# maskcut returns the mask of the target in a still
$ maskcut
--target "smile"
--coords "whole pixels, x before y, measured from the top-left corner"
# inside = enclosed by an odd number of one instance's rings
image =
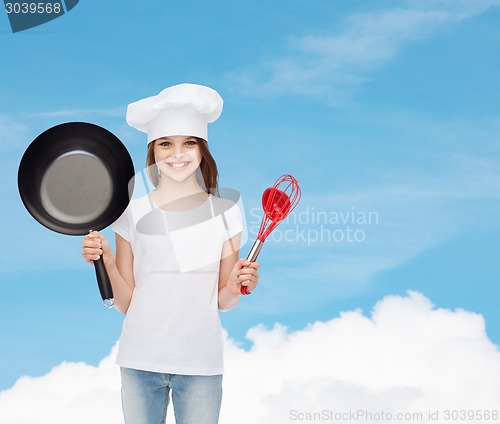
[[[185,162],[167,162],[167,165],[171,168],[177,170],[181,170],[186,168],[192,162],[188,161],[183,161]]]

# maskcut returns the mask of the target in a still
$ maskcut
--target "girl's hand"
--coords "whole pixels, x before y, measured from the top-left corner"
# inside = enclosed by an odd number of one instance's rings
[[[105,266],[114,262],[114,256],[111,248],[104,236],[97,231],[93,231],[93,232],[85,236],[82,242],[82,254],[83,258],[86,262],[91,263],[96,260],[102,255]]]
[[[239,295],[240,293],[241,286],[246,286],[249,292],[253,291],[256,287],[258,283],[259,278],[258,271],[257,271],[260,265],[258,262],[251,262],[244,258],[240,258],[234,266],[229,278],[228,284],[228,288],[231,294],[235,295]]]

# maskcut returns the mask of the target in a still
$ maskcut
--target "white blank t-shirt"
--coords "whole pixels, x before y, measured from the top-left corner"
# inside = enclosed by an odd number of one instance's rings
[[[148,195],[131,201],[123,215],[113,224],[112,229],[130,243],[134,256],[133,264],[135,284],[131,302],[124,321],[116,362],[119,366],[157,372],[191,375],[213,375],[223,373],[223,337],[218,308],[218,286],[219,268],[223,243],[243,230],[241,213],[237,205],[230,201],[209,195],[208,200],[192,210],[180,212],[167,212],[155,205]]]

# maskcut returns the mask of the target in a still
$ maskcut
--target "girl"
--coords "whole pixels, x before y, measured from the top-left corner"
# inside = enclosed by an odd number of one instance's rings
[[[126,424],[156,424],[165,423],[170,391],[177,424],[217,424],[222,396],[223,339],[218,310],[230,310],[238,304],[242,285],[252,292],[258,284],[258,264],[238,258],[242,227],[241,215],[237,205],[217,196],[217,167],[208,149],[207,125],[218,118],[222,110],[222,100],[217,92],[207,87],[191,84],[180,84],[166,89],[157,95],[128,105],[127,123],[148,134],[147,162],[149,177],[156,188],[149,194],[131,201],[126,211],[113,225],[116,236],[116,259],[105,237],[95,231],[85,237],[82,244],[82,255],[90,263],[102,256],[113,287],[116,309],[126,314],[116,362],[120,366],[122,381],[122,404]]]

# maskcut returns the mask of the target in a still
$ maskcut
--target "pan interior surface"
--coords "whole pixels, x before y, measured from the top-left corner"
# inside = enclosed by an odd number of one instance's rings
[[[40,198],[43,208],[55,219],[71,224],[83,224],[99,217],[109,208],[113,193],[113,179],[108,169],[102,160],[90,153],[82,150],[75,150],[63,154],[55,159],[47,169],[42,178],[40,185]]]

